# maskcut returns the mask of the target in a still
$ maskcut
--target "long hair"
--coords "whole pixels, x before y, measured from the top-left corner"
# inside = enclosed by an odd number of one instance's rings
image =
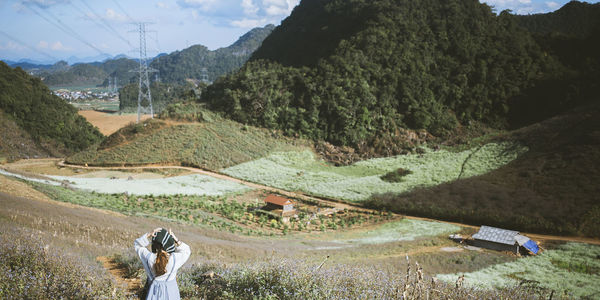
[[[154,266],[153,267],[156,277],[160,276],[166,273],[168,269],[166,269],[169,259],[170,255],[165,251],[164,250],[162,244],[158,242],[154,241],[153,243],[152,241],[152,252],[157,254]]]

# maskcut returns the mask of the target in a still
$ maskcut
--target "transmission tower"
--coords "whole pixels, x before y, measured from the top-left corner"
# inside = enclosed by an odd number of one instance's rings
[[[201,71],[201,81],[207,84],[209,83],[209,80],[207,68],[203,67]]]
[[[153,118],[153,110],[149,76],[148,73],[151,72],[156,72],[157,70],[148,67],[146,48],[146,26],[148,23],[141,22],[136,24],[137,25],[140,38],[139,57],[139,69],[136,71],[139,72],[138,99],[137,122],[139,123],[141,116],[142,102],[144,99],[148,101],[149,105],[151,118]]]
[[[116,75],[114,76],[113,85],[114,83],[113,91],[114,93],[118,92],[118,80]]]

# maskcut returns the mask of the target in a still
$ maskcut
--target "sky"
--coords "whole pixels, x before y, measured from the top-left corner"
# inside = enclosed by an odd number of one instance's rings
[[[147,22],[146,47],[148,57],[183,49],[196,44],[202,44],[212,50],[231,45],[242,35],[254,27],[260,27],[270,24],[279,25],[281,21],[288,16],[300,0],[86,0],[0,0],[0,59],[17,61],[21,59],[29,59],[47,63],[76,57],[80,60],[88,60],[101,55],[113,56],[123,54],[133,57],[139,56],[139,30],[134,23]],[[488,5],[493,6],[498,13],[507,8],[518,14],[528,14],[554,11],[569,1],[567,0],[487,0]]]

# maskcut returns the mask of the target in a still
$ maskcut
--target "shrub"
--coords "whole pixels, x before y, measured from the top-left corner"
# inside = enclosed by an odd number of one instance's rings
[[[63,254],[52,246],[46,244],[40,239],[28,236],[22,232],[8,231],[0,234],[0,293],[0,298],[5,299],[124,299],[123,292],[100,266],[96,265],[75,256]]]
[[[380,177],[381,179],[387,182],[401,182],[403,177],[412,173],[413,172],[407,169],[399,168],[395,170],[385,174]]]

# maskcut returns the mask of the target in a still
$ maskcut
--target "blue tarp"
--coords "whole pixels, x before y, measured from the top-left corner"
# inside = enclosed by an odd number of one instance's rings
[[[533,253],[536,254],[538,253],[539,249],[538,245],[532,240],[530,240],[523,244],[523,248],[524,247]]]

